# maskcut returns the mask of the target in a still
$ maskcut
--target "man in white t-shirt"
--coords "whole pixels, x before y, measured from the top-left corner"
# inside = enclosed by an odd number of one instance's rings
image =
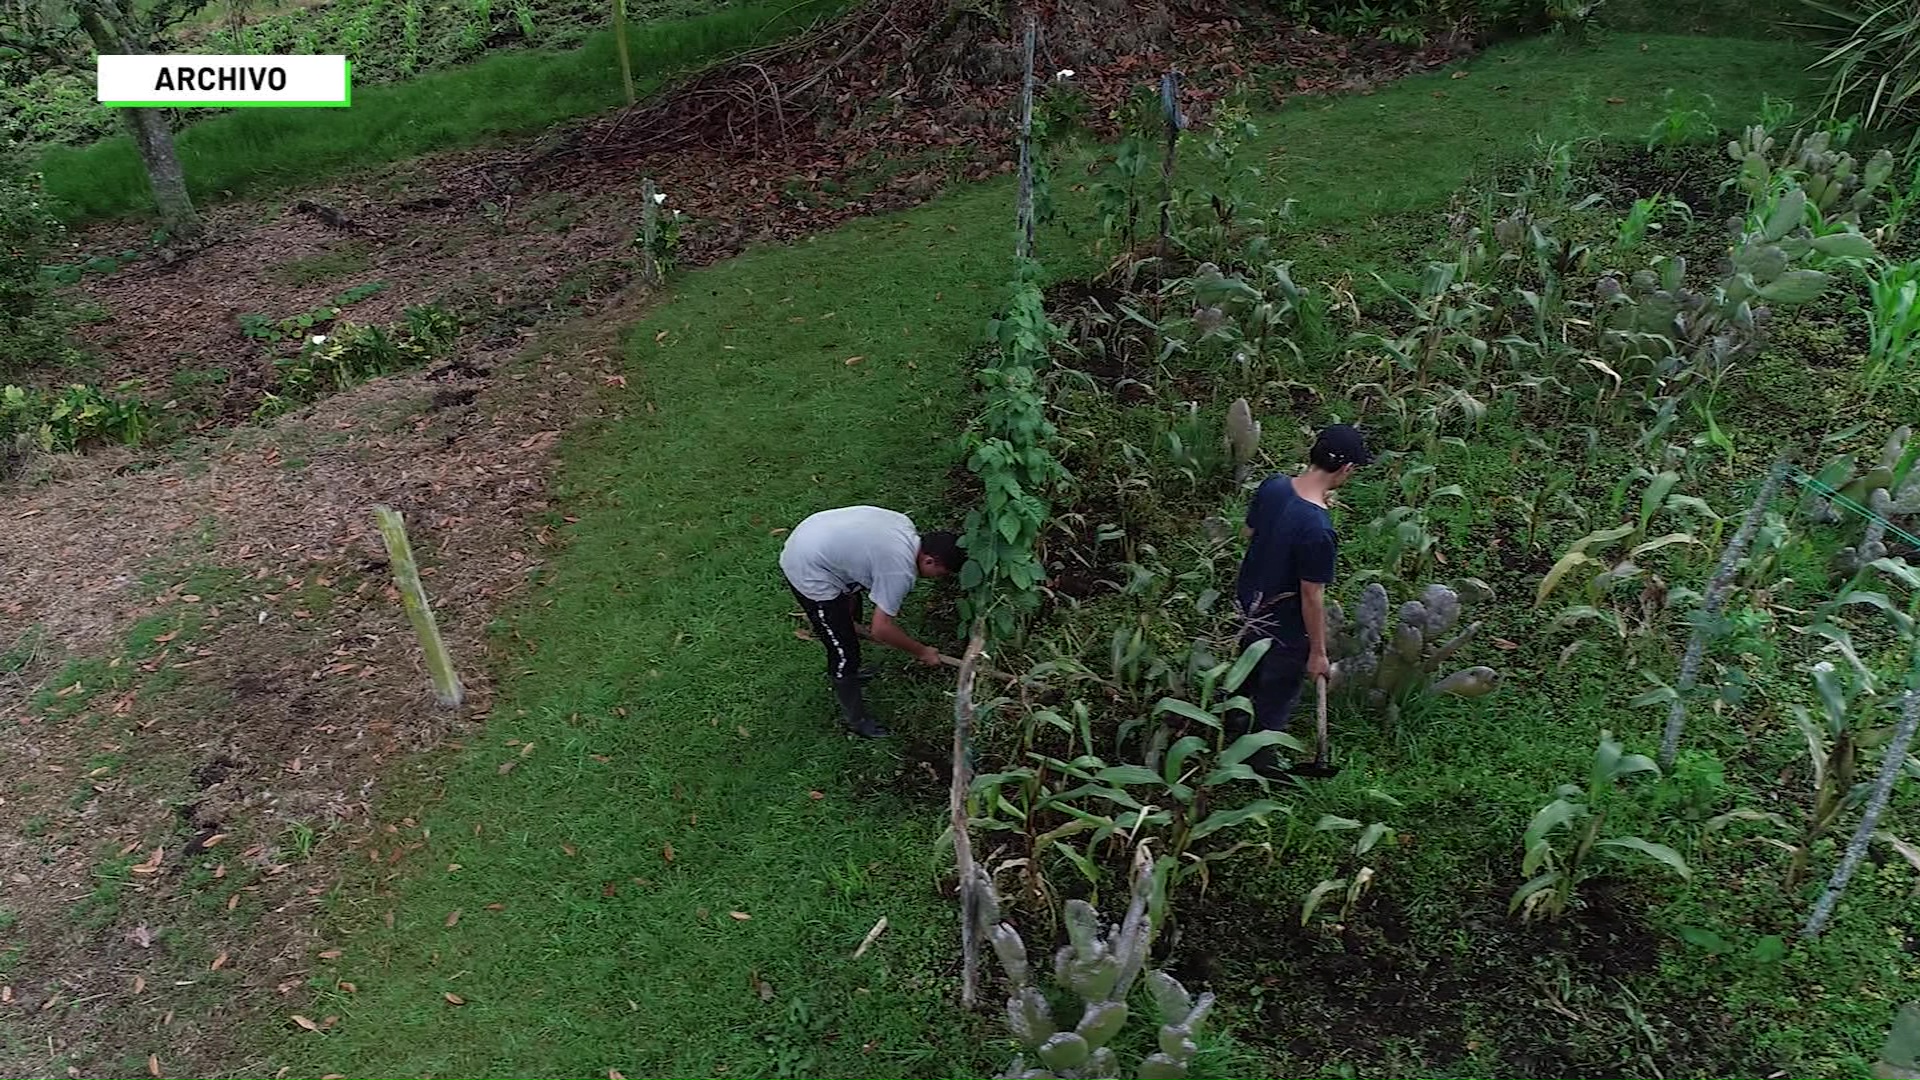
[[[942,578],[958,571],[966,559],[956,535],[948,531],[920,535],[907,515],[872,506],[855,506],[818,512],[804,520],[789,536],[780,558],[781,569],[828,654],[828,670],[847,728],[865,738],[883,738],[891,733],[866,713],[861,688],[859,639],[855,628],[860,612],[860,593],[867,593],[875,605],[870,634],[874,640],[915,656],[924,665],[939,666],[939,650],[916,641],[896,624],[900,607],[919,577]]]

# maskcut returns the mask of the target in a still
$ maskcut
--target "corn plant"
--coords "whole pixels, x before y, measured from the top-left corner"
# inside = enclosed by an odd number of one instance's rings
[[[1649,757],[1626,753],[1609,731],[1602,731],[1585,790],[1570,784],[1559,786],[1555,799],[1536,812],[1523,837],[1522,876],[1528,878],[1510,900],[1510,912],[1517,912],[1526,920],[1558,920],[1576,903],[1578,887],[1597,872],[1598,856],[1626,852],[1643,856],[1687,880],[1692,872],[1678,851],[1636,836],[1606,836],[1606,824],[1621,781],[1640,772],[1659,776],[1659,769]]]
[[[1302,904],[1300,920],[1302,926],[1308,925],[1316,912],[1330,899],[1338,896],[1341,900],[1338,917],[1343,920],[1349,918],[1378,873],[1372,866],[1359,866],[1346,876],[1321,880],[1307,893]],[[1380,821],[1363,826],[1358,820],[1325,814],[1314,827],[1319,832],[1359,830],[1349,852],[1355,860],[1363,859],[1383,841],[1392,842],[1395,836],[1394,830]]]
[[[1574,542],[1551,567],[1538,586],[1534,606],[1537,611],[1576,569],[1590,567],[1598,570],[1584,585],[1585,602],[1564,609],[1553,624],[1558,629],[1586,620],[1597,621],[1611,628],[1623,640],[1628,637],[1629,625],[1622,612],[1613,606],[1613,596],[1618,587],[1639,578],[1644,570],[1635,560],[1659,549],[1676,544],[1698,544],[1697,540],[1688,534],[1671,534],[1637,544],[1617,561],[1595,554],[1636,533],[1637,525],[1623,524],[1616,527],[1591,533]],[[1650,617],[1652,612],[1643,612],[1643,616]]]
[[[1147,140],[1138,135],[1127,135],[1119,144],[1110,165],[1093,187],[1103,235],[1115,239],[1121,251],[1130,252],[1135,246],[1139,221],[1143,208],[1142,186],[1148,179],[1150,164]]]
[[[1068,901],[1066,912],[1067,943],[1054,954],[1054,994],[1043,991],[1034,980],[1040,965],[1030,960],[1027,946],[1016,929],[1006,922],[993,927],[989,937],[1011,991],[1005,1007],[1008,1027],[1015,1040],[1037,1059],[1039,1067],[1030,1068],[1021,1054],[1002,1077],[1035,1080],[1055,1078],[1136,1076],[1144,1080],[1187,1077],[1198,1053],[1196,1037],[1215,1000],[1209,992],[1194,998],[1173,976],[1145,969],[1156,930],[1152,914],[1155,881],[1144,846],[1136,859],[1129,906],[1121,923],[1103,928],[1096,908],[1079,899]],[[1156,1051],[1125,1070],[1112,1043],[1133,1015],[1128,1001],[1134,984],[1142,975],[1161,1021]],[[1056,1016],[1055,1001],[1068,999],[1079,1015],[1064,1026]]]
[[[1501,501],[1515,506],[1521,513],[1526,523],[1523,544],[1529,551],[1534,548],[1543,529],[1556,511],[1563,511],[1573,520],[1585,524],[1588,519],[1587,511],[1571,494],[1572,477],[1567,473],[1555,472],[1544,481],[1529,488],[1526,494],[1504,496]]]
[[[1619,224],[1613,247],[1617,253],[1625,254],[1637,248],[1649,233],[1661,230],[1667,217],[1676,216],[1690,223],[1693,216],[1691,208],[1682,200],[1658,193],[1652,196],[1636,199]]]
[[[1667,90],[1664,95],[1667,107],[1665,111],[1648,132],[1646,143],[1648,149],[1673,148],[1701,141],[1714,135],[1718,129],[1706,109],[1713,108],[1713,99],[1707,95],[1698,95],[1699,100],[1677,100],[1674,90]]]
[[[1860,730],[1855,720],[1859,706],[1857,684],[1824,661],[1814,666],[1812,673],[1821,715],[1817,722],[1805,707],[1796,704],[1790,707],[1794,722],[1805,740],[1812,792],[1805,816],[1795,823],[1778,813],[1741,808],[1721,815],[1706,823],[1705,835],[1713,835],[1737,823],[1764,825],[1778,836],[1756,835],[1751,840],[1788,851],[1791,859],[1783,887],[1790,893],[1796,891],[1806,878],[1810,856],[1816,844],[1830,833],[1845,812],[1856,810],[1867,798],[1871,785],[1857,781],[1862,750],[1883,744],[1890,733],[1886,730]]]
[[[1871,304],[1868,310],[1870,336],[1869,353],[1862,373],[1869,387],[1877,388],[1892,380],[1911,378],[1916,368],[1915,357],[1920,351],[1920,259],[1903,263],[1883,265],[1867,279]]]
[[[513,15],[522,37],[529,42],[533,41],[535,36],[535,24],[531,4],[524,0],[512,0]]]

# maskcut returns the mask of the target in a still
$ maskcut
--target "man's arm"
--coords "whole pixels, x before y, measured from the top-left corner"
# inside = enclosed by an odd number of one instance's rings
[[[920,643],[900,628],[893,618],[876,605],[872,620],[871,633],[872,639],[880,643],[915,656],[920,662],[929,666],[938,666],[940,662],[938,650],[930,646]]]
[[[1324,583],[1303,580],[1300,584],[1300,594],[1303,620],[1310,647],[1306,671],[1310,678],[1317,679],[1330,676],[1330,665],[1327,649],[1324,595],[1326,587]]]

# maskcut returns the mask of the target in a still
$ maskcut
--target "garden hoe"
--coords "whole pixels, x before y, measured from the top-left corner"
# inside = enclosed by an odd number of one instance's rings
[[[1327,711],[1327,696],[1328,680],[1323,676],[1316,680],[1317,692],[1317,752],[1313,761],[1293,764],[1285,770],[1288,775],[1300,777],[1321,779],[1335,777],[1342,768],[1329,762],[1329,741]]]

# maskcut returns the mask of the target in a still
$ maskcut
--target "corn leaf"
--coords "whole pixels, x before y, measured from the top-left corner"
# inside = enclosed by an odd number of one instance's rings
[[[1354,851],[1356,855],[1365,855],[1370,851],[1384,838],[1389,838],[1394,835],[1393,830],[1383,823],[1375,822],[1367,826],[1355,844]]]
[[[1563,876],[1562,871],[1550,870],[1535,877],[1524,884],[1515,892],[1510,902],[1509,910],[1510,914],[1518,910],[1534,895],[1558,884]]]
[[[1169,697],[1164,697],[1156,704],[1153,711],[1155,716],[1169,713],[1217,729],[1222,727],[1221,719],[1213,714],[1181,699]]]
[[[1670,847],[1635,837],[1616,837],[1598,841],[1595,846],[1627,849],[1639,852],[1668,867],[1684,879],[1691,879],[1691,870],[1679,853]]]
[[[1582,551],[1576,549],[1566,553],[1554,564],[1543,578],[1538,588],[1534,607],[1538,609],[1568,573],[1578,566],[1596,561]]]
[[[1198,736],[1188,735],[1176,742],[1168,751],[1163,766],[1162,777],[1167,785],[1171,787],[1179,783],[1186,761],[1196,753],[1204,751],[1208,741]]]
[[[1263,820],[1269,815],[1275,813],[1290,813],[1288,805],[1269,799],[1260,799],[1241,807],[1214,812],[1194,827],[1190,835],[1190,840],[1197,841],[1222,830],[1240,825],[1250,820]]]
[[[1584,806],[1566,799],[1557,799],[1540,809],[1532,819],[1523,837],[1523,843],[1529,851],[1554,829],[1575,819],[1587,810]]]
[[[1273,645],[1273,639],[1263,637],[1255,641],[1244,650],[1227,672],[1221,688],[1230,693],[1236,692]]]
[[[1307,926],[1314,912],[1327,897],[1337,891],[1345,888],[1348,883],[1346,878],[1322,880],[1308,894],[1303,904],[1300,922],[1302,926]]]
[[[1691,534],[1685,533],[1670,533],[1638,545],[1631,550],[1631,556],[1637,557],[1643,554],[1676,544],[1700,544],[1699,540]]]

